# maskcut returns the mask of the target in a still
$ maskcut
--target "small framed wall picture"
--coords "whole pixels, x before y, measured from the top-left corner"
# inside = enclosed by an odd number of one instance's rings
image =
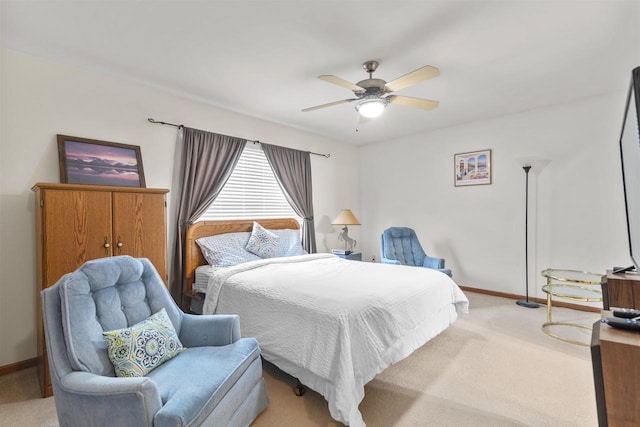
[[[60,170],[60,183],[137,187],[145,187],[145,182],[140,147],[138,146],[96,140],[63,135],[57,135]]]
[[[454,186],[488,185],[492,183],[492,174],[491,149],[455,154],[454,157]]]

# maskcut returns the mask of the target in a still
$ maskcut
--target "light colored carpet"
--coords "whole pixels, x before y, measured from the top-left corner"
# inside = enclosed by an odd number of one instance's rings
[[[467,292],[471,304],[470,315],[462,315],[451,327],[402,361],[384,371],[366,386],[365,397],[359,408],[368,427],[461,426],[578,426],[583,427],[598,426],[589,348],[565,343],[551,338],[541,332],[540,327],[546,318],[546,308],[529,309],[517,306],[513,300]],[[265,365],[264,374],[272,404],[255,420],[254,427],[342,426],[331,419],[326,402],[320,395],[310,390],[301,398],[292,393],[293,379],[270,365]],[[5,426],[57,426],[53,398],[39,399],[35,368],[0,377],[0,419]],[[553,308],[554,320],[575,321],[591,325],[600,315],[561,308]],[[577,330],[573,338],[589,341],[590,333]],[[557,331],[568,334],[572,331],[565,328]]]

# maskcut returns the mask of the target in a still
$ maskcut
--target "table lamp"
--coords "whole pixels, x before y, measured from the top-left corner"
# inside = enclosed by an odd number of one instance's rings
[[[343,241],[345,246],[344,253],[346,254],[350,254],[357,243],[355,239],[350,238],[348,235],[348,225],[361,225],[357,218],[355,216],[350,209],[343,209],[332,222],[332,225],[343,225],[342,232],[338,236],[338,241]]]

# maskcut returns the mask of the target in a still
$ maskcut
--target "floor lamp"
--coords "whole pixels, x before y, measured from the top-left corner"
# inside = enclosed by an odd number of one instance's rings
[[[528,186],[529,172],[532,166],[528,165],[522,167],[525,172],[526,177],[525,204],[525,272],[526,276],[525,280],[526,286],[526,296],[525,300],[520,300],[516,301],[516,304],[524,307],[531,308],[536,308],[540,306],[537,302],[529,301],[528,284],[529,273],[528,270],[528,207],[528,192],[529,184]]]

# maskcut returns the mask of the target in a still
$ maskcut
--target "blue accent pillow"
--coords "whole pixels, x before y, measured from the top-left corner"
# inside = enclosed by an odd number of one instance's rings
[[[184,350],[165,308],[162,309],[145,320],[130,327],[111,331],[103,332],[103,336],[107,344],[107,353],[115,369],[116,377],[139,377],[144,376],[158,366],[176,356]]]
[[[246,246],[244,247],[247,251],[256,255],[262,258],[269,258],[279,256],[276,251],[278,246],[279,237],[256,222],[254,222],[252,231]]]

